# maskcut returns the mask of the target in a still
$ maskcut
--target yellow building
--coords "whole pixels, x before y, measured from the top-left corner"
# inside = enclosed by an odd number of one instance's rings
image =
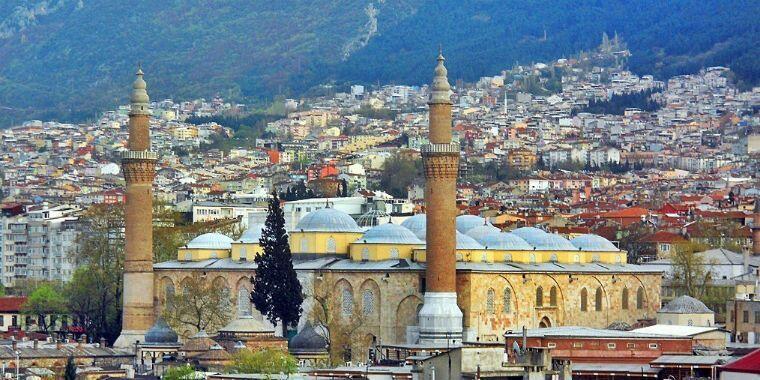
[[[531,227],[502,232],[482,218],[470,215],[457,217],[456,279],[458,304],[463,313],[464,340],[499,341],[504,331],[547,326],[583,326],[604,328],[615,322],[635,323],[638,319],[654,317],[660,305],[661,271],[626,263],[626,253],[598,235],[583,235],[571,240]],[[307,322],[320,323],[318,310],[330,310],[335,314],[329,329],[339,330],[348,325],[360,324],[351,333],[350,343],[355,360],[366,360],[366,350],[374,339],[387,343],[413,342],[416,336],[417,315],[425,289],[425,250],[426,218],[424,214],[412,216],[399,225],[385,224],[362,230],[350,216],[333,208],[324,208],[305,215],[289,234],[295,267],[306,295],[301,326]],[[231,301],[240,313],[251,308],[247,296],[251,289],[250,280],[256,269],[251,257],[262,249],[257,244],[261,225],[250,228],[239,241],[213,234],[201,235],[179,251],[178,260],[156,264],[154,268],[159,311],[167,294],[191,276],[202,275],[230,289]],[[195,332],[183,331],[184,336]]]

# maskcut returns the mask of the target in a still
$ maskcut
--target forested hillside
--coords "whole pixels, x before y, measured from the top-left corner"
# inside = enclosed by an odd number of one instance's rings
[[[438,43],[443,44],[452,78],[470,80],[516,64],[568,56],[598,45],[603,32],[620,34],[633,53],[628,63],[634,71],[666,77],[713,65],[730,65],[743,85],[756,84],[760,75],[759,21],[760,1],[701,1],[605,0],[578,2],[567,0],[434,0],[314,0],[310,1],[206,0],[7,0],[0,2],[0,126],[32,118],[79,120],[93,116],[108,107],[125,102],[135,65],[142,61],[153,98],[172,97],[177,98],[210,97],[217,93],[228,98],[251,101],[279,94],[296,95],[322,82],[421,83],[428,81]]]

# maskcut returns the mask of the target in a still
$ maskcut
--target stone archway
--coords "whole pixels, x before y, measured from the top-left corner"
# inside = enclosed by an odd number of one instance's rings
[[[547,328],[552,327],[552,324],[550,319],[546,316],[545,316],[540,320],[539,327],[540,328]]]

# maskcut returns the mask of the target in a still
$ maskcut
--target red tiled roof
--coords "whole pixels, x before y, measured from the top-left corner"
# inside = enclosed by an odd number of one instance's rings
[[[606,218],[639,218],[649,214],[649,210],[644,208],[636,207],[630,207],[632,208],[627,208],[608,212],[601,215],[601,217]]]
[[[26,301],[28,297],[22,296],[6,296],[4,297],[0,297],[0,312],[6,312],[10,313],[17,312],[21,310],[22,306]]]
[[[722,367],[721,368],[722,371],[736,372],[743,373],[749,373],[760,374],[760,349],[758,349],[733,362]]]
[[[643,242],[658,243],[682,243],[688,241],[684,238],[678,234],[665,231],[657,231],[657,232],[642,239]]]

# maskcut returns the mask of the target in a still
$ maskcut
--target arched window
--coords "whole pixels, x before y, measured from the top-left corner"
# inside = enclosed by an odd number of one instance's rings
[[[391,259],[398,259],[400,255],[398,248],[394,248],[396,247],[390,249],[389,254]]]
[[[557,288],[554,286],[552,286],[550,290],[550,306],[557,306]]]
[[[456,253],[455,256],[455,260],[459,262],[463,261],[463,255],[460,253]]]
[[[597,253],[592,256],[592,262],[597,263],[600,261],[600,255]]]
[[[495,293],[494,289],[490,288],[487,290],[486,301],[486,312],[489,314],[495,314]]]
[[[481,255],[481,262],[487,262],[487,253],[483,252]]]
[[[351,290],[347,287],[345,287],[342,292],[341,312],[343,316],[351,316],[353,312],[353,296]]]
[[[597,311],[601,311],[602,309],[602,303],[603,297],[602,290],[600,287],[596,289],[595,300],[595,310]]]
[[[185,252],[184,259],[186,261],[192,261],[192,253],[190,252]]]
[[[536,262],[536,255],[532,253],[529,256],[529,261],[531,264],[535,264]]]
[[[302,237],[300,240],[300,249],[301,253],[307,253],[309,250],[309,243],[307,238],[306,237]]]
[[[581,311],[587,311],[588,309],[588,293],[586,288],[581,289],[581,296],[580,294],[581,302]]]
[[[250,293],[246,288],[241,286],[238,292],[238,315],[249,315],[251,312],[251,308]]]
[[[558,257],[557,254],[552,254],[550,258],[550,262],[555,263],[558,261]]]
[[[622,256],[620,255],[615,255],[615,260],[616,264],[621,264],[622,262]]]
[[[336,246],[336,242],[334,238],[333,237],[329,237],[327,240],[326,245],[326,252],[329,253],[336,253],[337,249]]]
[[[580,255],[576,254],[575,256],[574,254],[574,263],[580,263]]]
[[[511,262],[512,260],[512,255],[510,254],[505,254],[504,257],[504,261],[507,262]]]
[[[506,313],[510,313],[511,311],[511,302],[512,294],[511,289],[508,287],[504,289],[503,300],[503,312]]]
[[[173,301],[173,299],[175,292],[173,284],[170,283],[165,285],[164,290],[164,297],[166,304],[166,305],[170,305]]]
[[[362,310],[364,315],[371,315],[374,311],[374,292],[370,289],[364,289],[362,296]]]
[[[621,306],[623,310],[628,310],[629,302],[629,293],[627,288],[624,288],[622,291],[621,304],[623,306]]]
[[[218,252],[215,251],[211,253],[211,258],[214,259],[218,258]]]
[[[637,291],[636,300],[636,308],[640,310],[644,308],[644,291],[643,287],[639,287]]]
[[[543,291],[542,287],[539,286],[536,290],[536,306],[538,307],[542,307],[543,305]]]
[[[240,252],[240,259],[243,260],[247,260],[247,252],[245,247],[241,247]]]
[[[369,249],[365,247],[365,248],[362,249],[361,254],[361,260],[364,261],[368,261],[369,259]]]

